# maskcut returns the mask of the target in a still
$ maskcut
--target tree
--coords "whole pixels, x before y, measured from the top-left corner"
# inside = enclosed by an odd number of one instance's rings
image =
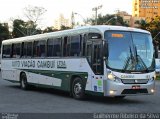
[[[153,39],[153,41],[155,49],[156,49],[157,46],[160,46],[160,33],[159,35],[160,29],[160,16],[158,16],[156,17],[150,21],[148,22],[144,20],[141,20],[139,24],[141,26],[138,26],[142,29],[150,31],[152,35]]]
[[[61,30],[65,30],[70,29],[72,28],[62,25],[61,28]]]
[[[71,27],[73,28],[75,25],[75,21],[74,12],[72,12],[71,19]]]
[[[108,25],[115,25],[128,26],[128,24],[124,22],[122,17],[120,16],[116,16],[117,18],[116,17],[115,19],[115,15],[109,15],[107,14],[103,16],[100,14],[98,15],[97,24],[100,25],[105,25],[103,24]],[[88,22],[91,22],[92,25],[96,24],[95,23],[95,19],[91,18],[92,19],[88,19]]]
[[[12,37],[15,38],[26,36],[27,36],[26,32],[25,23],[24,21],[19,19],[15,19],[13,22],[13,26]]]
[[[138,26],[142,29],[147,30],[149,26],[149,24],[144,20],[139,20],[141,21],[137,21],[135,22],[141,26]]]
[[[40,29],[36,29],[33,22],[31,21],[26,22],[20,19],[15,19],[13,22],[13,26],[12,37],[15,38],[27,36],[31,35],[38,34],[42,33],[42,30]]]
[[[141,20],[140,23],[141,24],[139,24],[141,29],[147,30],[151,32],[153,39],[160,31],[160,16],[158,17],[159,16],[156,17],[150,21],[148,22],[144,20]],[[157,37],[158,40],[160,40],[160,37]]]
[[[2,41],[8,39],[9,39],[10,35],[9,28],[8,29],[8,24],[6,23],[0,23],[0,46],[1,46]]]
[[[54,27],[48,27],[44,29],[43,32],[44,33],[46,33],[58,31],[59,30],[52,28]]]
[[[29,35],[33,35],[38,34],[37,29],[37,24],[36,24],[32,21],[28,21],[26,22],[25,23],[26,35],[29,36]]]
[[[41,20],[42,15],[46,12],[46,9],[42,7],[33,6],[29,6],[24,9],[24,14],[28,20],[28,25],[26,26],[28,26],[27,30],[27,34],[30,35],[32,35],[37,34],[37,30],[38,22],[42,21]]]

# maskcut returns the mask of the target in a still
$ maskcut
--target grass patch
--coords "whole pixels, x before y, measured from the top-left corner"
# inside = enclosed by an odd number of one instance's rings
[[[156,74],[156,80],[160,80],[160,74],[158,74],[160,73]]]
[[[157,75],[156,80],[160,80],[160,76],[158,76]]]

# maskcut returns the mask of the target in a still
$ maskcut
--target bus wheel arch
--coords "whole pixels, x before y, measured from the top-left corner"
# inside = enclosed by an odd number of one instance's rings
[[[21,72],[20,75],[20,86],[23,90],[27,90],[28,89],[28,85],[26,73],[25,72]]]
[[[85,88],[82,78],[79,76],[72,76],[71,81],[71,85],[70,83],[71,91],[70,89],[71,94],[74,98],[79,100],[84,99],[85,95]]]

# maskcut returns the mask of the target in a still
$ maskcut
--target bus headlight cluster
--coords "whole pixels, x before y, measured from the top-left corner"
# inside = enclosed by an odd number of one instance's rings
[[[155,80],[154,76],[153,78],[149,79],[148,83],[150,83],[154,81]]]
[[[109,73],[107,77],[107,78],[111,80],[115,80],[115,76],[111,73]]]
[[[115,76],[111,73],[110,72],[107,76],[108,79],[113,81],[121,83],[120,82],[122,81],[117,77]]]

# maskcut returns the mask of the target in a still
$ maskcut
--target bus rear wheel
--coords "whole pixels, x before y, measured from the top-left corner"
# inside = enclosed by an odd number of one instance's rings
[[[84,99],[85,95],[84,86],[81,78],[77,77],[78,78],[75,78],[72,84],[72,96],[76,99],[80,100]]]
[[[20,85],[21,89],[25,90],[29,89],[28,88],[27,78],[25,73],[22,73],[20,77]]]

